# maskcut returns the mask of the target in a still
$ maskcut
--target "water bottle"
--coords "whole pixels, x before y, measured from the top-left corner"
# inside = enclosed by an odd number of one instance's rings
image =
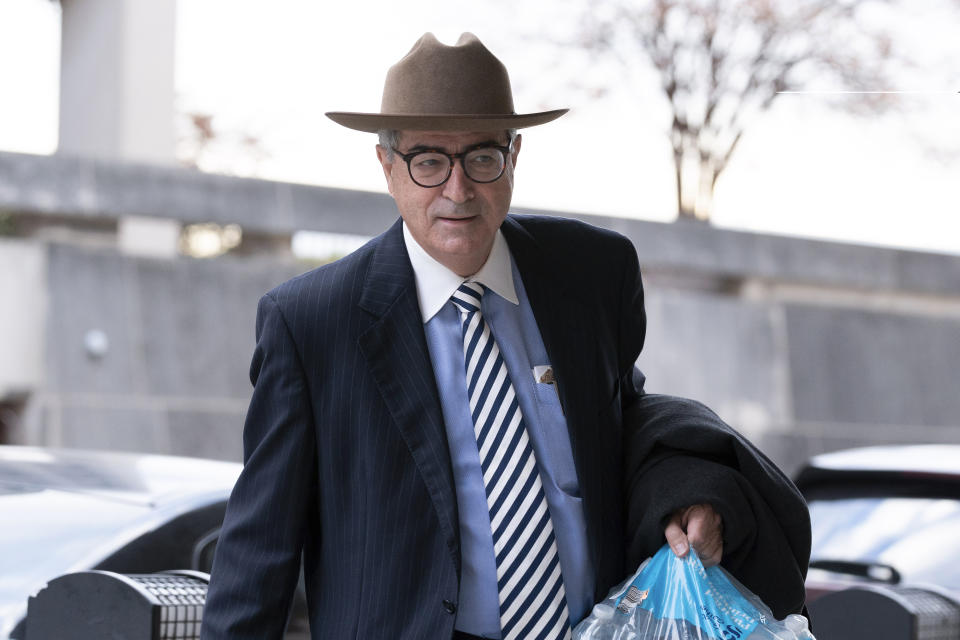
[[[790,614],[784,621],[785,627],[795,635],[798,640],[816,640],[809,628],[807,618],[798,614]]]
[[[575,627],[572,640],[678,640],[682,638],[692,640],[714,638],[709,633],[684,620],[651,620],[650,613],[642,609],[636,609],[629,615],[618,615],[615,608],[603,602],[594,606],[591,614]],[[808,627],[807,618],[793,613],[781,622],[768,621],[766,625],[759,625],[745,640],[815,640]]]
[[[604,603],[599,603],[594,606],[590,615],[578,624],[573,631],[573,640],[620,640],[623,628],[628,618],[624,616],[617,616],[613,607]]]
[[[770,621],[755,628],[746,640],[816,640],[809,630],[807,619],[803,615],[791,614],[781,621]]]

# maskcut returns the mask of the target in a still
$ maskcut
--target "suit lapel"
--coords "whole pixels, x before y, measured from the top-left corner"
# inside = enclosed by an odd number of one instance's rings
[[[597,350],[587,305],[579,301],[581,297],[570,282],[557,275],[553,261],[563,258],[546,250],[516,221],[508,217],[501,228],[516,262],[544,344],[557,377],[560,395],[565,414],[588,524],[588,535],[595,558],[599,552],[598,532],[602,515],[596,506],[602,504],[601,494],[603,490],[601,469],[602,461],[597,459],[596,435],[595,430],[600,406]]]
[[[401,225],[399,221],[382,236],[366,274],[359,306],[374,316],[374,323],[359,337],[359,344],[390,413],[408,447],[433,501],[441,528],[447,540],[458,575],[460,570],[459,524],[453,474],[440,402],[421,319],[413,271],[403,241]]]

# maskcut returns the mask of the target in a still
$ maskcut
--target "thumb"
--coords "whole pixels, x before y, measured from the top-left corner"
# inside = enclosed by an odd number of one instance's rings
[[[677,557],[681,557],[685,556],[689,550],[689,542],[686,534],[683,528],[683,521],[684,511],[678,511],[673,514],[667,524],[664,533],[667,542]]]

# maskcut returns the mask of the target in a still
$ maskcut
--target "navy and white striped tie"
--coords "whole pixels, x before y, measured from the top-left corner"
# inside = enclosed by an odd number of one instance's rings
[[[498,346],[480,311],[481,299],[487,288],[476,282],[463,282],[451,298],[460,311],[468,393],[488,504],[496,560],[502,635],[503,640],[526,639],[558,640],[571,638],[569,617],[555,536],[537,464],[512,383]]]

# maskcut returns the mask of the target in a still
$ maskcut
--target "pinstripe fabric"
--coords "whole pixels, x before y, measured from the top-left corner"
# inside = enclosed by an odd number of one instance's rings
[[[310,602],[311,634],[314,639],[383,638],[410,640],[451,637],[455,618],[445,608],[444,601],[457,602],[459,557],[456,498],[441,410],[418,307],[412,272],[398,225],[392,231],[346,259],[288,281],[261,298],[257,315],[257,341],[250,373],[254,388],[244,430],[245,467],[232,494],[217,550],[204,619],[204,640],[280,640],[303,553],[305,585]]]
[[[460,311],[461,317],[467,390],[487,496],[496,559],[502,636],[504,640],[528,639],[551,640],[570,638],[571,631],[557,544],[536,460],[512,383],[498,346],[480,310],[482,297],[487,289],[476,282],[463,282],[451,299]]]

